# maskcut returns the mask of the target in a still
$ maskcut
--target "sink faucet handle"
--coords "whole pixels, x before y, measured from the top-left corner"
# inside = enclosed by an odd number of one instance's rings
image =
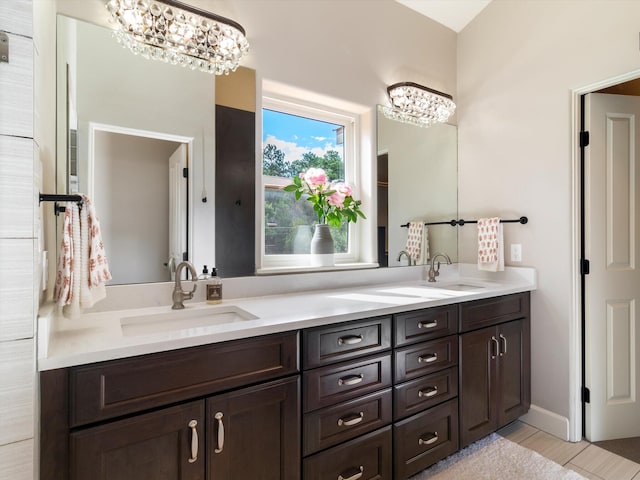
[[[183,261],[178,264],[175,273],[175,283],[172,297],[173,299],[173,304],[172,309],[184,309],[183,301],[192,299],[197,287],[197,272],[193,264],[187,261]],[[184,291],[182,288],[181,277],[182,271],[185,267],[189,269],[191,276],[191,280],[193,284],[193,287],[191,291]]]

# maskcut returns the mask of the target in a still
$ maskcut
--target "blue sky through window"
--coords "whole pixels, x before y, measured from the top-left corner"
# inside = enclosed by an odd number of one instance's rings
[[[301,158],[305,152],[311,152],[322,157],[329,150],[337,151],[343,160],[343,145],[336,145],[336,131],[341,125],[330,123],[271,110],[263,109],[263,148],[268,144],[272,144],[285,153],[285,160],[291,162]]]

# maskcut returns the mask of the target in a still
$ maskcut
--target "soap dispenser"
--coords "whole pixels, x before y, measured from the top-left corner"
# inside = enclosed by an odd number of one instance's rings
[[[197,278],[198,281],[205,281],[211,278],[211,277],[208,270],[207,265],[205,265],[203,266],[203,270],[202,272]]]
[[[205,288],[206,286],[206,299],[207,303],[212,304],[218,304],[222,302],[222,279],[217,276],[217,272],[215,267],[212,269],[210,277],[206,281]]]

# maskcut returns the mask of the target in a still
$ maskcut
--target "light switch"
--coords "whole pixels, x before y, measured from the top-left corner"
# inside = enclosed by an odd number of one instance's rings
[[[511,261],[514,262],[521,262],[522,260],[522,245],[520,244],[511,244]]]

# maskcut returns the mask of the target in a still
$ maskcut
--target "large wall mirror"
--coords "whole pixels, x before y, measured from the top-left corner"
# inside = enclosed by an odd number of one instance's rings
[[[179,261],[184,250],[197,267],[215,264],[216,237],[215,218],[215,77],[134,55],[119,45],[108,28],[58,14],[57,37],[57,185],[58,193],[84,192],[93,198],[101,221],[114,284],[162,282],[171,280],[171,262]],[[407,230],[399,225],[420,218],[430,221],[450,220],[457,215],[457,192],[456,127],[441,125],[426,129],[390,121],[381,116],[378,120],[378,151],[388,153],[388,215],[379,216],[379,224],[386,228],[385,243],[389,266],[405,265],[395,260],[405,241]],[[429,229],[432,252],[444,252],[457,259],[456,228],[442,226]],[[178,174],[184,163],[190,170],[189,182],[182,184]]]
[[[405,225],[412,221],[431,222],[447,222],[457,217],[457,127],[449,124],[438,124],[425,128],[387,119],[379,110],[377,119],[378,177],[378,262],[390,266],[408,265],[406,256],[399,258],[399,253],[405,249],[408,229]],[[432,225],[427,227],[429,254],[445,253],[457,263],[457,228],[449,225]]]

